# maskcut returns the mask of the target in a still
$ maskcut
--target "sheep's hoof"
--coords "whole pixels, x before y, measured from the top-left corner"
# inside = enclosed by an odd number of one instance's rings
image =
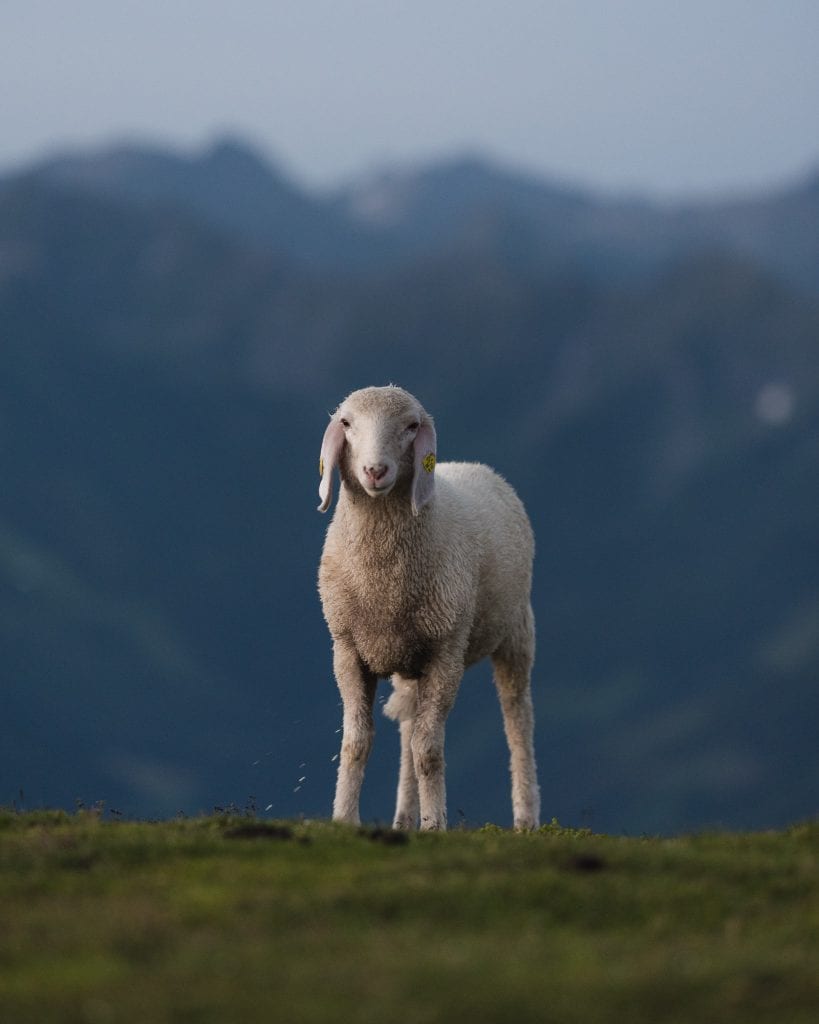
[[[360,826],[361,824],[360,816],[357,814],[334,813],[331,820],[336,823],[354,826]]]

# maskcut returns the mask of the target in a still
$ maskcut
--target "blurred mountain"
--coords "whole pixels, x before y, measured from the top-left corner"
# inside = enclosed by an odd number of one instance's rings
[[[97,151],[58,156],[40,164],[32,174],[39,181],[99,196],[124,199],[144,205],[154,205],[172,211],[178,208],[199,216],[217,228],[272,248],[282,256],[294,257],[306,263],[342,262],[350,249],[356,249],[360,235],[368,235],[335,212],[331,204],[308,196],[254,150],[234,139],[224,138],[200,154],[188,156],[157,149],[124,144]]]
[[[678,219],[684,223],[694,240],[706,239],[740,253],[777,272],[785,278],[817,294],[819,290],[819,173],[815,172],[802,182],[791,188],[780,191],[764,200],[749,199],[701,208],[687,208],[679,212]]]
[[[662,264],[705,248],[725,249],[745,257],[816,293],[819,285],[819,174],[775,195],[739,201],[715,202],[701,206],[654,204],[636,199],[607,198],[495,166],[481,158],[463,158],[411,171],[381,172],[364,178],[336,196],[336,207],[356,222],[382,229],[401,250],[419,253],[447,245],[472,252],[477,247],[503,251],[521,267],[536,267],[554,272],[576,269],[607,281],[628,280],[654,271]]]
[[[819,174],[773,195],[700,205],[659,205],[636,199],[607,198],[494,165],[483,157],[467,156],[415,169],[374,172],[328,195],[318,196],[302,191],[264,157],[239,140],[227,138],[192,156],[128,145],[54,158],[32,169],[39,180],[113,197],[186,209],[216,226],[309,266],[371,273],[444,251],[455,254],[502,253],[517,269],[553,273],[579,272],[606,281],[627,281],[653,273],[667,262],[706,248],[725,249],[755,262],[803,288],[819,292]]]
[[[638,203],[617,204],[516,176],[473,160],[381,177],[320,200],[306,195],[236,142],[190,159],[138,148],[55,160],[0,182],[0,647],[5,665],[0,733],[0,802],[57,803],[102,799],[129,814],[167,814],[250,800],[276,814],[328,814],[340,717],[314,579],[326,521],[316,514],[316,452],[328,411],[353,387],[395,380],[415,392],[436,415],[443,458],[483,459],[512,479],[531,511],[538,543],[535,601],[540,643],[535,685],[545,813],[608,830],[671,830],[717,824],[764,827],[816,813],[819,775],[814,729],[819,706],[819,303],[814,295],[816,184],[757,201],[669,211]],[[486,672],[469,672],[447,738],[451,818],[509,820],[503,732]],[[366,786],[364,814],[386,818],[391,809],[398,741],[384,721]]]

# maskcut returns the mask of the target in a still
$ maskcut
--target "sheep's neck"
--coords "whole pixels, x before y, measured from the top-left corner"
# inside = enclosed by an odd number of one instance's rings
[[[395,567],[396,563],[403,561],[415,550],[425,529],[427,517],[423,513],[417,517],[412,514],[408,495],[394,492],[374,499],[362,494],[354,494],[344,486],[342,500],[345,506],[345,520],[347,539],[359,562],[375,567]]]

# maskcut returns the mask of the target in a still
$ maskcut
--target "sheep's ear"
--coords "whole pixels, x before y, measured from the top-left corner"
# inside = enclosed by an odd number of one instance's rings
[[[341,454],[345,441],[345,433],[342,424],[334,419],[328,424],[323,438],[319,462],[319,469],[321,480],[319,491],[321,502],[317,509],[321,512],[326,512],[330,506],[333,496],[333,475]]]
[[[434,488],[437,442],[434,424],[429,417],[424,416],[413,443],[414,453],[414,468],[411,492],[412,511],[414,515],[418,515],[421,509],[433,496]]]

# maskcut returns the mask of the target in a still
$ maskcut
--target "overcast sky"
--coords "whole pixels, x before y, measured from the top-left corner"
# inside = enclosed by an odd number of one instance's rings
[[[478,150],[520,168],[609,190],[645,191],[664,196],[752,189],[782,183],[819,166],[819,0],[504,0],[376,0],[234,0],[0,0],[0,167],[14,166],[54,149],[125,138],[148,139],[183,147],[200,146],[224,131],[244,135],[305,183],[324,187],[385,163],[449,156],[462,149]]]

